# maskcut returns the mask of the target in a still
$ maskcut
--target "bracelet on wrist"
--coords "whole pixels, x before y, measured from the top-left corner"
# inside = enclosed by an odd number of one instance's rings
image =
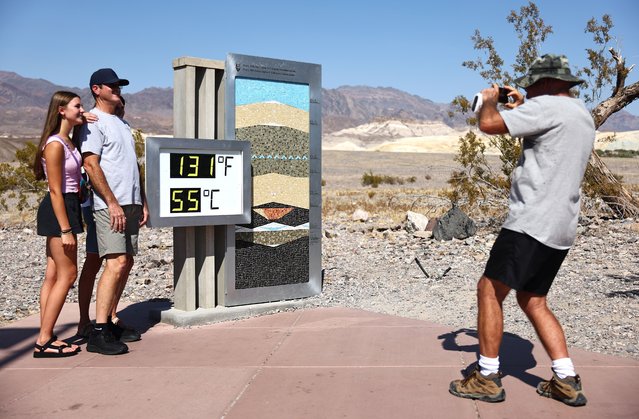
[[[69,229],[63,230],[61,230],[61,234],[70,234],[72,233],[72,229],[70,227]]]

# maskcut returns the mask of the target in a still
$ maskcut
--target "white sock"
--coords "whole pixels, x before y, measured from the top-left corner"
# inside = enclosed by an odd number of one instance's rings
[[[499,357],[493,358],[486,357],[480,354],[478,363],[480,368],[480,372],[483,376],[487,376],[491,374],[495,374],[499,372]]]
[[[566,378],[568,376],[574,377],[576,374],[573,363],[570,358],[561,358],[552,361],[552,369],[559,378],[562,379]]]

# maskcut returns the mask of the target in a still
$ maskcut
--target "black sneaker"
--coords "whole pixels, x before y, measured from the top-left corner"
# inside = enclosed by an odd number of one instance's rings
[[[108,322],[108,327],[116,340],[123,342],[133,342],[141,340],[141,334],[136,330],[126,325],[120,320],[116,323],[111,322],[113,321],[109,317]]]
[[[89,352],[94,352],[106,355],[119,355],[128,352],[128,346],[124,343],[116,340],[108,327],[102,327],[101,329],[95,328],[89,337],[86,349]]]

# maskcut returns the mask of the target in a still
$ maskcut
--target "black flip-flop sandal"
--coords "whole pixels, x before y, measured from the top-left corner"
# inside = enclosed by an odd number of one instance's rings
[[[78,354],[79,350],[72,351],[68,352],[64,352],[64,348],[70,348],[71,346],[67,344],[59,345],[55,345],[54,342],[57,341],[57,336],[54,335],[49,341],[42,345],[35,344],[36,351],[34,351],[33,356],[35,358],[57,358],[73,356]],[[48,349],[52,349],[58,352],[47,352]]]

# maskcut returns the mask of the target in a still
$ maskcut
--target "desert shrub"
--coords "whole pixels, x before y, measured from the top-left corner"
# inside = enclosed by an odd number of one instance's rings
[[[510,183],[510,176],[516,165],[520,151],[520,146],[518,142],[510,137],[505,135],[491,137],[488,141],[490,145],[500,150],[501,173],[495,173],[487,161],[485,153],[486,145],[476,133],[472,130],[459,139],[459,149],[455,159],[461,166],[461,170],[454,171],[447,182],[453,189],[443,192],[445,196],[466,211],[471,213],[475,210],[485,212],[495,205],[505,201],[509,193]]]
[[[600,157],[608,157],[629,158],[639,157],[639,150],[629,150],[618,149],[614,150],[594,150]]]
[[[617,183],[611,182],[601,182],[593,169],[590,165],[586,170],[582,185],[582,190],[585,195],[592,198],[601,197],[612,197],[617,196],[621,193],[623,177],[617,174],[613,174],[614,178],[618,181]]]
[[[407,178],[403,178],[399,176],[381,175],[376,175],[370,170],[363,174],[361,182],[362,186],[370,186],[376,189],[380,184],[397,185],[403,185],[407,182],[410,183],[414,183],[417,177],[413,176]]]
[[[438,195],[436,190],[432,190],[401,188],[390,189],[369,190],[363,189],[352,190],[324,191],[322,198],[322,211],[323,217],[331,217],[339,215],[348,217],[358,208],[363,209],[371,214],[371,216],[377,219],[391,220],[400,224],[405,219],[407,211],[419,212],[429,217],[441,216],[450,206],[450,201]]]
[[[136,129],[135,129],[133,130],[132,131],[132,135],[135,143],[135,147],[136,155],[138,159],[142,159],[144,158],[145,150],[145,141],[141,131]]]
[[[382,176],[376,175],[374,175],[369,169],[369,172],[365,172],[362,177],[362,186],[370,186],[374,188],[377,188],[382,181]]]
[[[382,181],[381,183],[392,185],[394,185],[401,182],[400,181],[399,178],[387,175],[383,175],[382,177]]]
[[[35,179],[32,166],[38,146],[28,141],[23,148],[16,151],[16,157],[17,163],[0,163],[0,207],[8,211],[8,206],[7,199],[17,199],[16,209],[22,211],[30,208],[29,202],[35,202],[39,203],[47,190],[47,185],[46,181],[39,181]],[[136,155],[140,163],[141,181],[144,182],[145,170],[144,159],[145,141],[140,130],[133,130],[132,134],[135,142]],[[35,199],[28,199],[35,196]]]
[[[140,180],[142,184],[144,184],[145,178],[145,165],[144,161],[145,151],[145,141],[142,135],[142,131],[135,129],[132,132],[135,144],[135,150],[138,161],[140,172]]]
[[[21,211],[29,208],[29,196],[35,195],[39,198],[45,194],[47,189],[46,181],[37,181],[33,172],[32,166],[35,156],[38,147],[29,141],[23,148],[16,151],[16,156],[17,164],[7,163],[0,164],[0,201],[0,205],[4,210],[8,210],[7,198],[12,199],[18,199],[15,208]]]

